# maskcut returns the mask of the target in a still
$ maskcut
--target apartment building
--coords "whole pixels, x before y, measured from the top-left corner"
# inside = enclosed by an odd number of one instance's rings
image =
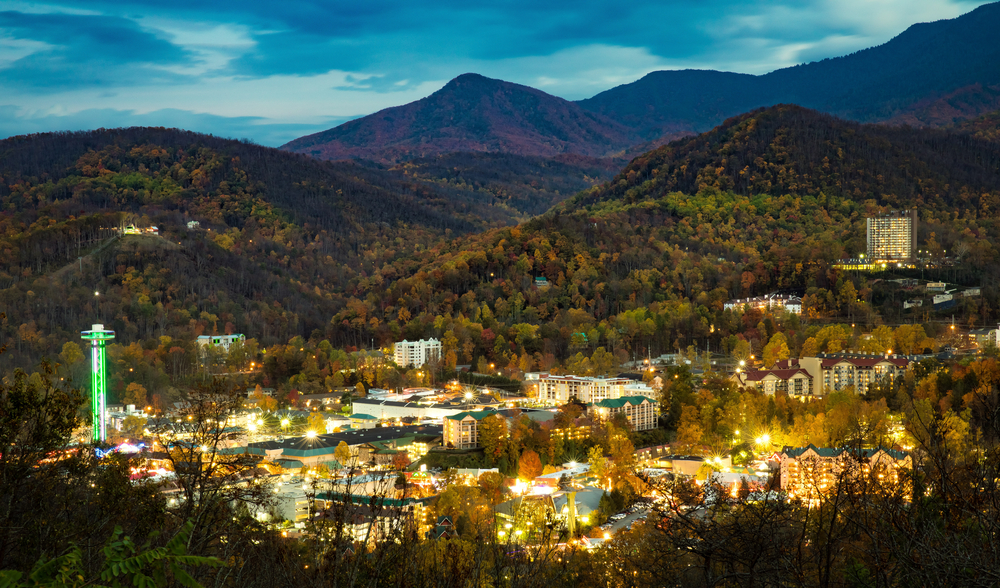
[[[589,405],[589,411],[596,419],[605,420],[613,418],[616,414],[623,413],[635,431],[651,430],[656,428],[658,419],[657,402],[645,396],[631,396],[612,399],[605,399]]]
[[[479,423],[486,417],[498,414],[495,410],[483,410],[481,411],[467,411],[443,418],[443,432],[442,443],[446,448],[461,449],[471,449],[479,446]]]
[[[424,365],[429,362],[434,361],[440,358],[442,349],[441,342],[436,339],[432,339],[424,340],[422,339],[417,341],[410,341],[404,340],[394,344],[394,360],[397,365],[403,367],[419,367]]]
[[[736,373],[732,378],[739,386],[747,388],[756,388],[767,395],[773,395],[781,391],[792,396],[808,395],[812,393],[813,385],[813,378],[806,370],[799,368],[790,369],[751,370]]]
[[[570,375],[554,375],[543,373],[536,378],[531,380],[537,387],[537,400],[560,404],[564,404],[574,398],[584,403],[592,403],[607,399],[616,399],[627,395],[626,386],[632,384],[633,380],[626,378],[607,378],[585,377]]]
[[[916,251],[917,239],[917,210],[892,211],[877,217],[867,219],[867,249],[869,261],[897,261],[913,259]]]
[[[874,476],[879,483],[897,484],[905,480],[902,470],[912,469],[912,457],[906,452],[880,447],[870,449],[852,450],[845,448],[818,448],[811,444],[805,447],[785,449],[781,454],[780,471],[780,487],[791,496],[808,500],[818,498],[834,488],[839,480],[863,476]]]
[[[898,356],[880,356],[845,354],[821,354],[816,357],[795,358],[777,362],[773,369],[753,370],[735,374],[732,379],[741,386],[757,388],[769,395],[782,391],[792,396],[810,396],[821,397],[832,391],[838,391],[851,387],[859,393],[866,393],[870,385],[883,379],[901,377],[909,367],[910,362],[907,358]]]

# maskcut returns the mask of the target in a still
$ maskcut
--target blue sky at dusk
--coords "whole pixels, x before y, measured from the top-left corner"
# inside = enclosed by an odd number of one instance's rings
[[[573,2],[495,1],[477,6],[461,0],[422,2],[391,0],[324,2],[293,0],[278,2],[176,0],[168,3],[133,0],[41,3],[5,0],[0,11],[0,137],[33,132],[141,125],[172,126],[275,145],[377,110],[423,98],[466,71],[529,85],[568,99],[582,99],[660,69],[705,68],[758,74],[791,65],[845,54],[886,42],[912,24],[959,16],[987,2],[947,0],[783,0],[736,2],[722,0],[639,2],[577,0]]]

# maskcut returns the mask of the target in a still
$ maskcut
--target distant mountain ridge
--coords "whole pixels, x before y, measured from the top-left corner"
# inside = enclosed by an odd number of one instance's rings
[[[1000,35],[1000,3],[992,3],[950,20],[915,24],[885,44],[845,56],[784,68],[759,76],[695,70],[653,72],[634,83],[623,85],[579,102],[581,106],[633,127],[650,140],[663,132],[685,128],[695,132],[707,131],[727,118],[760,107],[789,102],[859,122],[897,121],[924,126],[938,126],[1000,108]],[[967,107],[955,111],[953,120],[941,121],[934,116],[936,102],[960,93]]]
[[[677,138],[709,130],[730,117],[761,107],[789,102],[859,122],[885,122],[923,126],[946,126],[1000,108],[1000,2],[980,7],[958,18],[914,25],[885,44],[844,56],[782,69],[759,76],[706,70],[660,71],[574,103],[532,88],[472,74],[461,75],[430,96],[406,105],[391,108],[288,143],[281,148],[327,160],[357,158],[393,162],[457,151],[492,152],[549,157],[560,154],[623,158]]]
[[[501,152],[521,155],[549,157],[567,153],[596,157],[609,157],[638,142],[641,138],[628,127],[582,108],[577,104],[526,86],[492,79],[472,73],[459,76],[430,96],[406,105],[385,109],[369,116],[345,123],[332,129],[297,139],[285,145],[282,149],[311,155],[323,159],[357,158],[390,161],[461,151]]]

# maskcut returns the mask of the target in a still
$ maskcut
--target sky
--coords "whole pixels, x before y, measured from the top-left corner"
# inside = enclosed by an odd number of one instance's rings
[[[957,17],[987,2],[955,0],[660,0],[656,2],[609,0],[496,0],[478,3],[467,0],[358,0],[257,2],[253,0],[99,0],[52,2],[0,2],[0,137],[28,133],[146,125],[176,127],[277,146],[297,137],[330,128],[351,119],[425,97],[467,71],[527,85],[570,100],[583,99],[656,70],[696,68],[759,74],[783,67],[849,53],[886,42],[914,23]]]

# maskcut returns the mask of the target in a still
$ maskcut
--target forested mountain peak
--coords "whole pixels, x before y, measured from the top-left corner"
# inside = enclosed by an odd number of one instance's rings
[[[386,109],[328,130],[301,138],[284,145],[283,149],[330,160],[354,158],[394,161],[458,151],[497,152],[531,156],[552,156],[568,153],[598,157],[611,156],[638,142],[639,138],[625,126],[583,109],[574,103],[526,86],[489,78],[476,74],[462,74],[428,97],[406,105]]]
[[[892,209],[919,208],[919,244],[938,255],[960,251],[961,263],[948,270],[948,281],[984,287],[984,302],[965,317],[976,324],[993,322],[1000,251],[995,245],[1000,235],[1000,145],[952,131],[854,123],[794,105],[780,105],[737,116],[705,135],[679,140],[638,157],[609,183],[591,189],[522,224],[444,242],[419,259],[396,262],[395,281],[357,290],[355,296],[383,321],[379,338],[397,329],[409,339],[443,335],[461,361],[471,361],[481,350],[511,370],[547,369],[564,356],[577,374],[586,372],[587,359],[625,348],[650,348],[653,354],[712,341],[712,349],[731,350],[741,336],[757,344],[771,336],[761,330],[759,313],[742,318],[723,307],[728,299],[782,291],[803,294],[805,318],[820,319],[849,311],[866,320],[904,321],[902,300],[910,294],[897,288],[859,293],[842,285],[848,278],[834,264],[865,251],[865,218]],[[356,320],[351,305],[337,317],[340,322]]]
[[[982,195],[1000,189],[1000,145],[949,131],[854,123],[795,105],[779,105],[733,117],[708,133],[675,141],[634,159],[613,181],[565,203],[567,208],[605,200],[624,200],[629,202],[656,197],[675,191],[692,194],[708,188],[751,196],[756,194],[812,196],[826,194],[860,202],[870,200],[881,205],[906,208],[911,206],[960,207],[979,206]]]

